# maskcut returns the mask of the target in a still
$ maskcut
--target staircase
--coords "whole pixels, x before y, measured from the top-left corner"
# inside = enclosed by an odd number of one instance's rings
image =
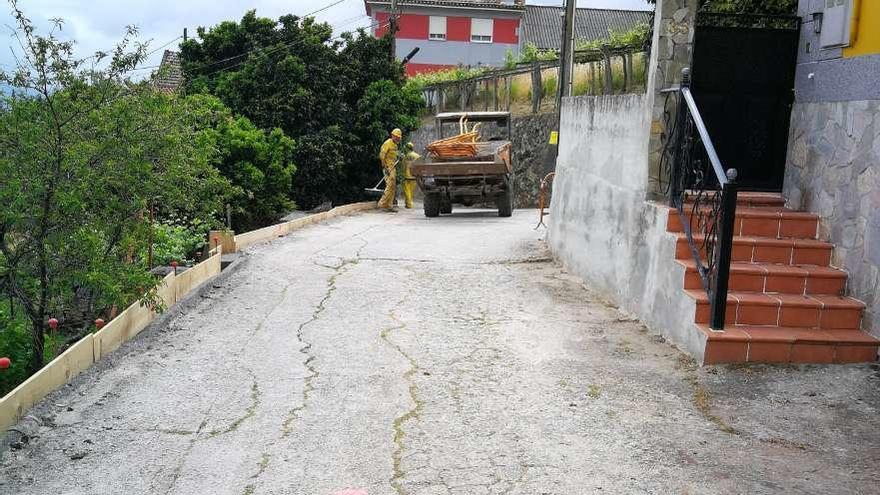
[[[847,273],[830,266],[833,246],[817,239],[818,215],[794,211],[785,208],[780,194],[742,192],[738,195],[727,303],[725,331],[720,332],[709,329],[710,304],[691,253],[679,214],[676,209],[670,209],[667,230],[677,235],[676,262],[685,267],[684,291],[696,301],[695,329],[706,337],[704,364],[757,362],[770,363],[851,363],[876,361],[880,342],[860,329],[865,303],[845,296]],[[702,239],[696,236],[695,241],[699,246]]]

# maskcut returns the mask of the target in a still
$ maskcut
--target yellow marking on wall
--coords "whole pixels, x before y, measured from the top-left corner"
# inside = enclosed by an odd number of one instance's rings
[[[853,42],[851,46],[843,49],[843,57],[848,58],[874,54],[880,54],[880,1],[876,0],[855,0],[854,4],[853,21],[854,28],[852,32]]]

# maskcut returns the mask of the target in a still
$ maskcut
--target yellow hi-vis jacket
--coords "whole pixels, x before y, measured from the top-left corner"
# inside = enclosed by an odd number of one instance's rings
[[[379,157],[383,168],[389,172],[395,169],[397,163],[398,153],[398,144],[394,142],[390,137],[383,144],[380,150]]]

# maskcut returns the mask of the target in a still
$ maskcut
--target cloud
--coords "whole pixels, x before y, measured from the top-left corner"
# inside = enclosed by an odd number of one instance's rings
[[[192,37],[199,26],[213,26],[225,20],[239,20],[247,10],[256,9],[258,15],[275,18],[287,14],[304,15],[331,4],[334,0],[93,0],[24,0],[20,5],[43,33],[49,28],[51,18],[63,18],[65,22],[61,37],[77,40],[77,56],[88,57],[98,50],[109,51],[124,34],[127,25],[136,25],[139,29],[139,41],[149,41],[152,50],[181,36],[185,26]],[[369,25],[369,19],[365,17],[364,0],[343,0],[343,2],[317,14],[317,18],[343,30],[350,30]],[[579,0],[579,7],[593,7],[630,9],[649,8],[644,0]],[[8,9],[0,8],[0,36],[9,35],[7,46],[14,50],[18,46],[9,29],[14,23]],[[9,50],[0,51],[0,65],[8,69],[15,61]],[[143,65],[156,65],[161,59],[162,49],[153,54]],[[529,0],[533,4],[560,5],[562,0]],[[174,48],[177,44],[173,41],[169,48]]]

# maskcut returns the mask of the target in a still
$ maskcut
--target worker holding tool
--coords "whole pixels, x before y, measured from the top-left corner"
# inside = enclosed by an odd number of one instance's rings
[[[391,131],[390,138],[385,141],[380,150],[379,157],[385,178],[385,190],[381,198],[378,203],[379,207],[393,212],[397,211],[393,204],[396,196],[396,191],[397,173],[396,169],[398,161],[398,146],[402,137],[402,131],[398,128]]]
[[[405,154],[402,160],[402,169],[400,174],[403,179],[402,187],[405,201],[405,206],[408,210],[413,208],[413,197],[416,185],[416,178],[412,175],[411,168],[411,164],[422,157],[414,151],[414,146],[412,142],[408,142],[405,147]]]

